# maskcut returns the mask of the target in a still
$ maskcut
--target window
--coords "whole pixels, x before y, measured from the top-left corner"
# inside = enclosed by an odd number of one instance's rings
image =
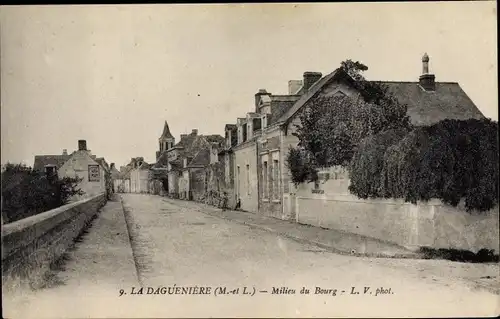
[[[246,166],[246,180],[247,190],[247,194],[250,195],[250,169],[248,163]]]
[[[46,166],[45,169],[46,174],[49,175],[53,175],[55,171],[55,167],[51,166]]]
[[[263,198],[266,199],[268,198],[268,165],[266,160],[263,164],[263,177],[262,181],[263,189]]]
[[[273,199],[279,199],[279,161],[277,160],[273,160]]]
[[[253,121],[253,130],[256,131],[260,130],[262,127],[261,118],[254,118]]]
[[[247,139],[247,124],[244,124],[242,127],[242,142],[245,142]]]

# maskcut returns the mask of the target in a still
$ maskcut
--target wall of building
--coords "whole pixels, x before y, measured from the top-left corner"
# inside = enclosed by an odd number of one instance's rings
[[[133,193],[147,193],[148,191],[149,175],[149,171],[144,169],[132,169],[130,172],[130,192]]]
[[[85,198],[91,197],[97,195],[106,191],[105,171],[100,164],[99,164],[90,157],[88,151],[76,151],[67,162],[64,163],[58,171],[59,177],[78,177],[82,179],[78,187],[86,193],[81,196],[75,196],[71,201],[76,201]],[[97,165],[99,170],[99,181],[89,181],[89,165]]]
[[[189,170],[185,169],[186,170],[183,170],[182,174],[178,179],[179,198],[188,200],[189,198],[190,183]]]
[[[433,200],[426,203],[411,204],[400,200],[372,199],[364,200],[350,194],[348,190],[349,180],[346,171],[339,168],[331,168],[319,172],[321,180],[317,183],[305,183],[298,186],[295,199],[296,221],[300,223],[354,233],[390,242],[411,248],[426,246],[437,248],[451,248],[471,250],[476,252],[480,249],[485,248],[499,250],[499,238],[498,207],[484,214],[466,212],[462,205],[455,208],[444,204],[438,200]]]
[[[176,198],[179,196],[179,172],[177,171],[172,171],[168,172],[168,192],[169,196]]]
[[[85,226],[106,202],[106,196],[102,194],[62,206],[52,210],[11,223],[2,226],[2,289],[13,289],[23,284],[38,284],[43,283],[43,275],[49,269],[49,265],[59,257],[72,245],[74,240]]]
[[[206,176],[205,178],[206,173],[204,168],[190,168],[190,181],[189,186],[190,184],[191,199],[199,202],[204,201],[206,193]]]
[[[281,137],[280,129],[264,133],[266,134],[261,139],[262,142],[259,149],[259,194],[259,213],[264,215],[282,219],[283,215],[282,198],[283,198],[282,181],[282,174]]]
[[[258,212],[258,178],[257,165],[256,142],[248,142],[234,150],[235,158],[235,181],[236,197],[240,199],[241,203],[241,209],[250,212]]]

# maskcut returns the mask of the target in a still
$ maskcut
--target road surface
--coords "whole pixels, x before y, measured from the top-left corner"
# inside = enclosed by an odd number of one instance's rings
[[[38,303],[68,304],[65,315],[70,311],[72,316],[129,317],[327,317],[335,316],[350,317],[397,317],[492,316],[499,313],[499,296],[485,291],[474,290],[461,282],[449,278],[445,267],[441,276],[426,272],[419,264],[427,261],[363,258],[338,255],[314,246],[296,242],[262,230],[255,229],[205,214],[193,209],[191,203],[154,196],[135,194],[125,194],[123,200],[130,232],[138,284],[120,284],[114,289],[97,285],[64,286],[50,289],[53,299],[38,297]],[[168,294],[168,287],[175,286],[179,293],[184,289],[208,294]],[[148,295],[148,289],[160,293],[156,295]],[[219,294],[224,291],[216,287],[225,287],[227,294]],[[302,294],[303,288],[308,289],[310,294]],[[120,274],[110,272],[109,278]],[[123,288],[123,295],[119,297],[119,290]],[[216,288],[219,295],[213,295]]]

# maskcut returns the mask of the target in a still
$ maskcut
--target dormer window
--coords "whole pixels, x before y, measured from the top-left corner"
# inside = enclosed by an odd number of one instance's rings
[[[55,174],[55,167],[53,166],[46,166],[45,169],[45,173],[49,176],[51,176]]]

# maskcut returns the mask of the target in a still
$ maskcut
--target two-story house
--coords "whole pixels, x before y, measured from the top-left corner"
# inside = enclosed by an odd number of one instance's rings
[[[274,95],[262,89],[255,95],[255,111],[237,120],[237,143],[232,148],[235,158],[234,169],[236,197],[241,200],[241,209],[256,212],[283,219],[294,218],[294,190],[289,171],[285,164],[289,148],[298,146],[298,138],[293,134],[300,123],[299,114],[308,107],[310,101],[315,97],[341,94],[349,96],[359,93],[354,81],[346,72],[339,68],[325,76],[318,72],[304,72],[302,80],[293,80],[288,82],[289,90],[288,95]],[[413,125],[428,125],[447,119],[483,118],[482,114],[457,82],[435,82],[435,75],[429,73],[429,57],[425,54],[422,60],[422,73],[416,82],[388,81],[377,81],[386,85],[391,93],[402,103],[407,105],[407,112]]]

